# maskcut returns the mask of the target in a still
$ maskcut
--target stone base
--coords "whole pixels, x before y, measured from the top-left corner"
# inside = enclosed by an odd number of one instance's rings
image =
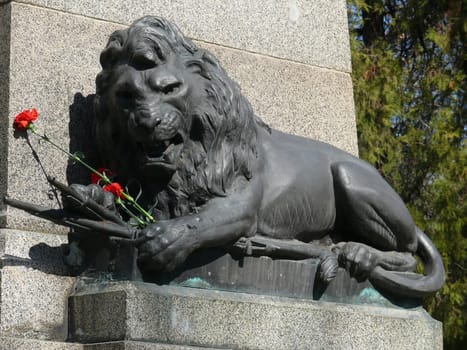
[[[109,342],[90,344],[69,343],[61,342],[45,341],[33,339],[25,339],[6,337],[0,337],[0,350],[201,350],[205,349],[214,350],[221,350],[221,349],[175,345],[167,344],[142,342],[136,341],[125,341]]]
[[[206,348],[222,348],[267,350],[274,349],[289,350],[310,349],[442,349],[442,324],[434,320],[421,308],[409,310],[359,305],[349,305],[283,297],[264,296],[169,286],[159,286],[137,282],[120,282],[116,283],[82,285],[70,298],[70,325],[69,332],[71,341],[93,345],[92,349],[183,349],[187,346]],[[177,344],[176,347],[161,347],[155,344]],[[93,344],[113,341],[115,344]],[[147,343],[142,347],[134,342]]]
[[[142,350],[249,349],[431,349],[442,349],[441,324],[431,318],[420,308],[401,309],[376,292],[371,285],[354,282],[344,270],[322,291],[316,286],[314,277],[318,267],[317,262],[312,260],[296,262],[247,257],[238,261],[224,254],[207,264],[182,271],[169,281],[179,286],[160,286],[139,281],[125,282],[110,280],[119,276],[108,271],[102,275],[81,277],[77,285],[62,261],[63,245],[67,240],[65,236],[0,229],[0,302],[0,350],[86,350],[138,349]],[[284,279],[290,274],[302,277],[285,286]],[[186,288],[180,285],[200,287],[213,289]],[[264,294],[244,294],[256,290]]]
[[[11,337],[0,337],[0,350],[84,350],[83,345],[79,344],[50,341],[39,340],[35,339],[15,338]]]

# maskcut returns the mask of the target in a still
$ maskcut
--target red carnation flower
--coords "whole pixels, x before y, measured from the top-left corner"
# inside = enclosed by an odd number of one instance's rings
[[[112,178],[114,175],[114,173],[110,170],[106,168],[102,167],[101,167],[97,169],[98,172],[105,175],[109,178]],[[98,184],[101,179],[101,178],[98,174],[94,173],[91,173],[90,178],[91,183],[94,184]]]
[[[109,184],[104,186],[103,189],[105,191],[113,193],[117,198],[124,198],[123,191],[123,190],[119,183],[114,182],[114,183]]]
[[[15,118],[13,124],[13,128],[18,131],[22,131],[26,130],[29,126],[29,124],[34,122],[37,118],[38,114],[37,110],[34,108],[30,110],[25,110],[18,114]]]

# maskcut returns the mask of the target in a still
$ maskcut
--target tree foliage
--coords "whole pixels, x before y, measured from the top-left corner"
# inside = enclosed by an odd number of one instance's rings
[[[467,63],[464,43],[467,29],[467,0],[348,0],[352,55],[353,74],[360,156],[373,164],[396,190],[407,204],[418,226],[428,234],[441,252],[447,272],[447,281],[442,290],[426,302],[426,307],[433,316],[443,322],[445,347],[453,349],[467,349],[467,224],[466,195],[467,153],[465,147],[467,132],[467,111],[465,90]]]

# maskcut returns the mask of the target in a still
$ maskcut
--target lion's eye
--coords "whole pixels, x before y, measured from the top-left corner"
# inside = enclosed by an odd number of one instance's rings
[[[166,85],[161,89],[162,93],[167,94],[171,94],[177,92],[182,84],[179,82],[174,82]]]
[[[131,61],[131,66],[138,70],[145,70],[153,68],[157,66],[156,62],[155,61],[144,56],[134,56]]]
[[[195,74],[200,72],[201,70],[201,68],[199,64],[197,63],[191,63],[187,65],[187,69],[191,72]]]

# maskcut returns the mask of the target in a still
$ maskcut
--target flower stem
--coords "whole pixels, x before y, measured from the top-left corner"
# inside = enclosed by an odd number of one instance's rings
[[[155,220],[151,214],[150,214],[137,203],[132,196],[131,196],[125,192],[122,192],[122,194],[126,200],[127,200],[131,203],[134,208],[144,215],[146,219],[150,222],[155,222]]]
[[[105,184],[112,184],[111,180],[106,176],[105,172],[101,173],[89,165],[85,162],[78,156],[69,152],[54,142],[49,138],[45,135],[39,134],[34,124],[30,121],[28,128],[32,133],[41,139],[47,142],[57,149],[65,154],[71,159],[79,163],[85,167],[89,170],[97,175],[103,180]],[[155,222],[154,217],[141,207],[134,199],[131,195],[124,191],[123,190],[122,194],[125,199],[139,212],[145,217],[148,222]],[[124,204],[121,200],[117,200],[117,203],[121,205],[124,210],[140,225],[145,226],[146,222],[142,221],[139,217],[135,216]]]
[[[131,210],[128,209],[125,205],[123,201],[122,201],[118,198],[116,202],[118,204],[127,212],[127,214],[137,222],[139,226],[143,227],[146,226],[146,223],[137,216],[133,214]]]
[[[79,163],[84,166],[89,170],[93,172],[99,176],[108,184],[112,183],[110,181],[105,174],[102,174],[92,167],[85,162],[78,156],[69,152],[58,145],[49,138],[47,136],[39,134],[33,123],[30,123],[28,127],[32,132],[34,134],[43,140],[47,142],[53,146],[57,149],[64,153],[71,159]]]

